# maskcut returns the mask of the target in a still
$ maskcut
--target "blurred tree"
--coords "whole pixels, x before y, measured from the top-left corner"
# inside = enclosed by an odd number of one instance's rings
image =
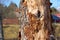
[[[17,7],[17,5],[15,3],[11,2],[11,3],[8,7],[3,5],[4,4],[0,4],[0,10],[1,8],[3,12],[2,17],[5,18],[16,18],[15,14],[14,13],[14,12]]]
[[[14,13],[14,12],[17,7],[17,5],[15,3],[11,2],[7,9],[8,13],[9,11],[8,16],[10,18],[16,18],[15,14]]]
[[[51,13],[54,14],[58,13],[57,9],[53,7],[51,9]]]
[[[11,11],[14,11],[17,7],[17,5],[15,3],[11,2],[9,6],[8,5],[8,9]]]

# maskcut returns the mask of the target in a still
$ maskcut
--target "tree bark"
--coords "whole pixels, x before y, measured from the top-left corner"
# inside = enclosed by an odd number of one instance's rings
[[[22,34],[21,32],[21,39],[24,40],[50,40],[50,36],[52,33],[51,29],[52,31],[51,26],[52,28],[51,23],[50,9],[50,0],[22,0],[21,2],[21,6],[20,9],[21,7],[24,13],[20,12],[23,14],[22,20],[24,20],[20,22],[22,22],[21,30]],[[23,28],[22,29],[22,27],[23,27]],[[22,31],[22,30],[23,30],[24,31]]]

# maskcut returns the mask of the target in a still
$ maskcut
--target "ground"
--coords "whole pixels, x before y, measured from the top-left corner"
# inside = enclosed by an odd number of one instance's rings
[[[11,39],[18,38],[18,35],[19,25],[3,25],[4,37],[4,39]]]
[[[53,27],[55,28],[55,37],[58,39],[56,40],[60,40],[60,23],[53,23]]]

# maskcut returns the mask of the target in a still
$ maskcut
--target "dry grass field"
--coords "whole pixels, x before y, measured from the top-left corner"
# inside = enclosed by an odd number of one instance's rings
[[[60,40],[60,23],[53,23],[53,27],[55,28],[55,35],[57,39],[58,40]]]
[[[4,36],[4,40],[5,38],[6,40],[8,39],[12,40],[10,39],[18,38],[18,35],[19,25],[3,25]]]

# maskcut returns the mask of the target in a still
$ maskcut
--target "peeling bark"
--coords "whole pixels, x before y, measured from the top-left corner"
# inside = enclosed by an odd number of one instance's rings
[[[48,0],[24,0],[22,1],[21,2],[21,8],[23,11],[23,13],[21,12],[23,14],[22,17],[21,21],[22,19],[21,24],[22,22],[21,27],[21,40],[50,40],[50,36],[52,33],[51,29],[52,31],[51,26],[52,28],[51,23],[50,10],[50,1]]]

